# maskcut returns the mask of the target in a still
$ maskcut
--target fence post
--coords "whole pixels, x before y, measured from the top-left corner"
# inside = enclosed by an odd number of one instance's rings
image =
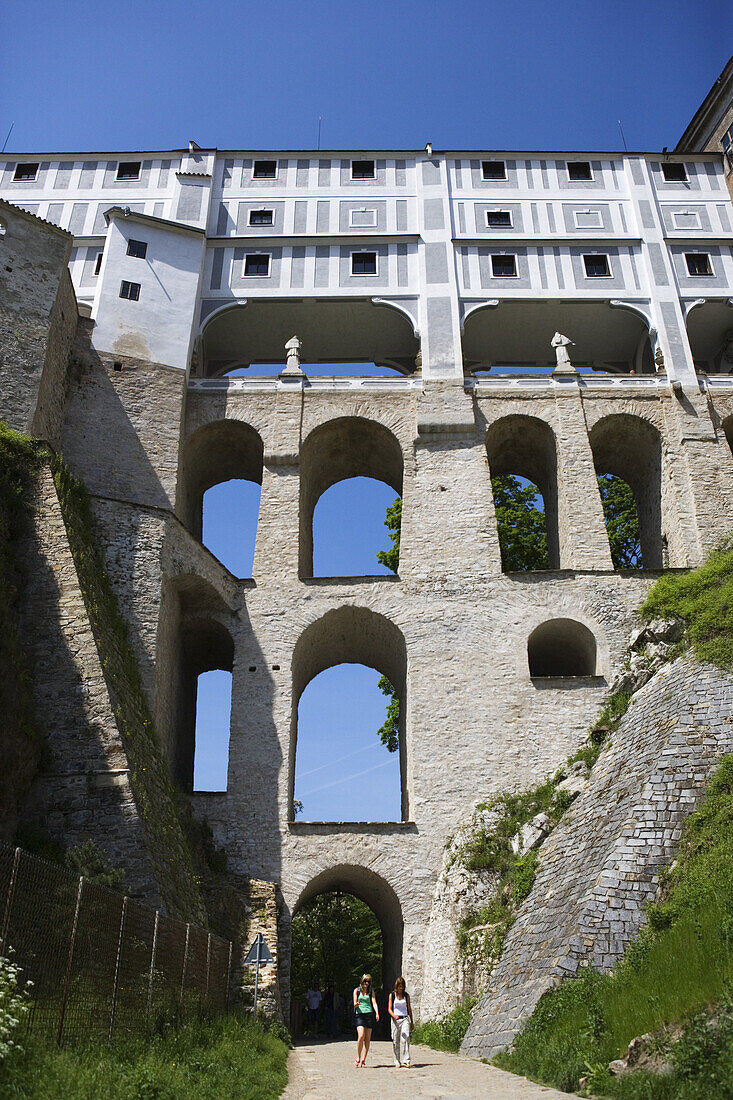
[[[227,970],[225,994],[225,1011],[229,1008],[230,995],[231,971],[232,967],[232,952],[233,946],[232,941],[229,941],[228,963]]]
[[[181,979],[179,1006],[179,1014],[183,1017],[184,995],[185,983],[188,959],[188,954],[190,930],[190,923],[186,923],[186,932],[184,954]]]
[[[128,898],[125,896],[122,902],[122,906],[116,958],[114,980],[110,1014],[110,1018],[108,1036],[108,1043],[111,1043],[115,1019],[116,1007],[123,940],[126,915],[126,911]]]
[[[149,976],[147,1005],[146,1022],[149,1022],[152,1007],[152,1003],[154,980],[154,971],[156,959],[159,922],[160,910],[156,908],[155,917],[154,928]]]
[[[11,911],[14,897],[18,867],[22,852],[21,847],[16,847],[15,849],[10,881],[3,920],[2,932],[2,936],[0,940],[0,955],[4,955],[6,948],[6,940],[8,932]]]
[[[210,972],[211,946],[212,935],[209,931],[207,939],[207,950],[206,973],[205,999],[204,1003],[205,1011],[208,1011],[209,1005]]]
[[[84,875],[79,878],[75,910],[71,933],[60,1009],[57,1036],[57,1045],[61,1044],[64,1021],[71,976],[77,929],[84,883]]]

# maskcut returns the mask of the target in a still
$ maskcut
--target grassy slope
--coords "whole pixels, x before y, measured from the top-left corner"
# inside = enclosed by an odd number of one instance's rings
[[[733,824],[733,758],[725,757],[709,785],[702,807],[688,819],[678,859],[663,882],[658,903],[649,910],[649,926],[612,975],[602,975],[589,970],[543,998],[510,1053],[498,1055],[496,1064],[567,1090],[577,1089],[580,1076],[588,1076],[588,1087],[597,1095],[650,1100],[696,1100],[705,1097],[733,1097]],[[733,550],[724,550],[713,554],[703,567],[683,576],[665,576],[655,585],[641,611],[645,617],[679,615],[687,621],[689,640],[697,657],[733,669]],[[660,1045],[669,1051],[676,1074],[663,1079],[641,1072],[615,1079],[606,1072],[607,1062],[622,1055],[632,1037],[658,1031]],[[666,1031],[682,1021],[682,1038]]]

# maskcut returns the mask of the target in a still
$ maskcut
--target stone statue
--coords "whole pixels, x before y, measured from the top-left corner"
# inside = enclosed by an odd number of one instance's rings
[[[574,346],[574,342],[562,334],[556,332],[551,341],[551,346],[555,349],[557,362],[556,371],[562,373],[574,372],[575,370],[572,364],[567,350],[568,346]]]
[[[662,350],[658,345],[654,356],[654,360],[656,367],[656,374],[662,374],[666,373],[664,354]]]
[[[302,344],[297,336],[294,336],[286,343],[285,348],[287,357],[285,370],[282,373],[286,375],[301,375],[302,371],[300,365]]]

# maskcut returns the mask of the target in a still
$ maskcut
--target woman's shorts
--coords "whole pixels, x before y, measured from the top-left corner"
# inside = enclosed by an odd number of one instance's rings
[[[373,1012],[363,1013],[357,1011],[355,1014],[355,1025],[357,1028],[361,1026],[367,1029],[373,1029],[375,1020]]]

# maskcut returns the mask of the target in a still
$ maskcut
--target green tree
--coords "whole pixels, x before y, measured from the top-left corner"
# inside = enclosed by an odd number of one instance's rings
[[[399,699],[393,686],[387,677],[382,674],[378,682],[379,689],[388,697],[388,701],[385,721],[378,731],[380,740],[390,753],[394,753],[398,748],[399,734],[399,724],[400,706]]]
[[[385,522],[392,545],[390,549],[385,551],[378,551],[376,555],[378,562],[397,574],[399,562],[402,507],[402,498],[398,498],[387,508]]]
[[[492,478],[492,485],[503,570],[509,572],[547,569],[549,565],[546,524],[544,506],[538,508],[537,501],[543,501],[537,486],[530,482],[525,485],[516,475],[503,475]]]
[[[293,997],[302,998],[309,986],[318,984],[322,988],[330,984],[349,997],[363,972],[371,972],[376,989],[382,986],[382,939],[380,925],[375,915],[367,905],[353,896],[338,891],[321,894],[303,906],[292,920],[292,954],[291,987]]]
[[[598,482],[608,535],[612,559],[615,568],[642,568],[643,564],[640,540],[638,515],[635,498],[632,489],[623,479],[611,474],[598,475]]]

